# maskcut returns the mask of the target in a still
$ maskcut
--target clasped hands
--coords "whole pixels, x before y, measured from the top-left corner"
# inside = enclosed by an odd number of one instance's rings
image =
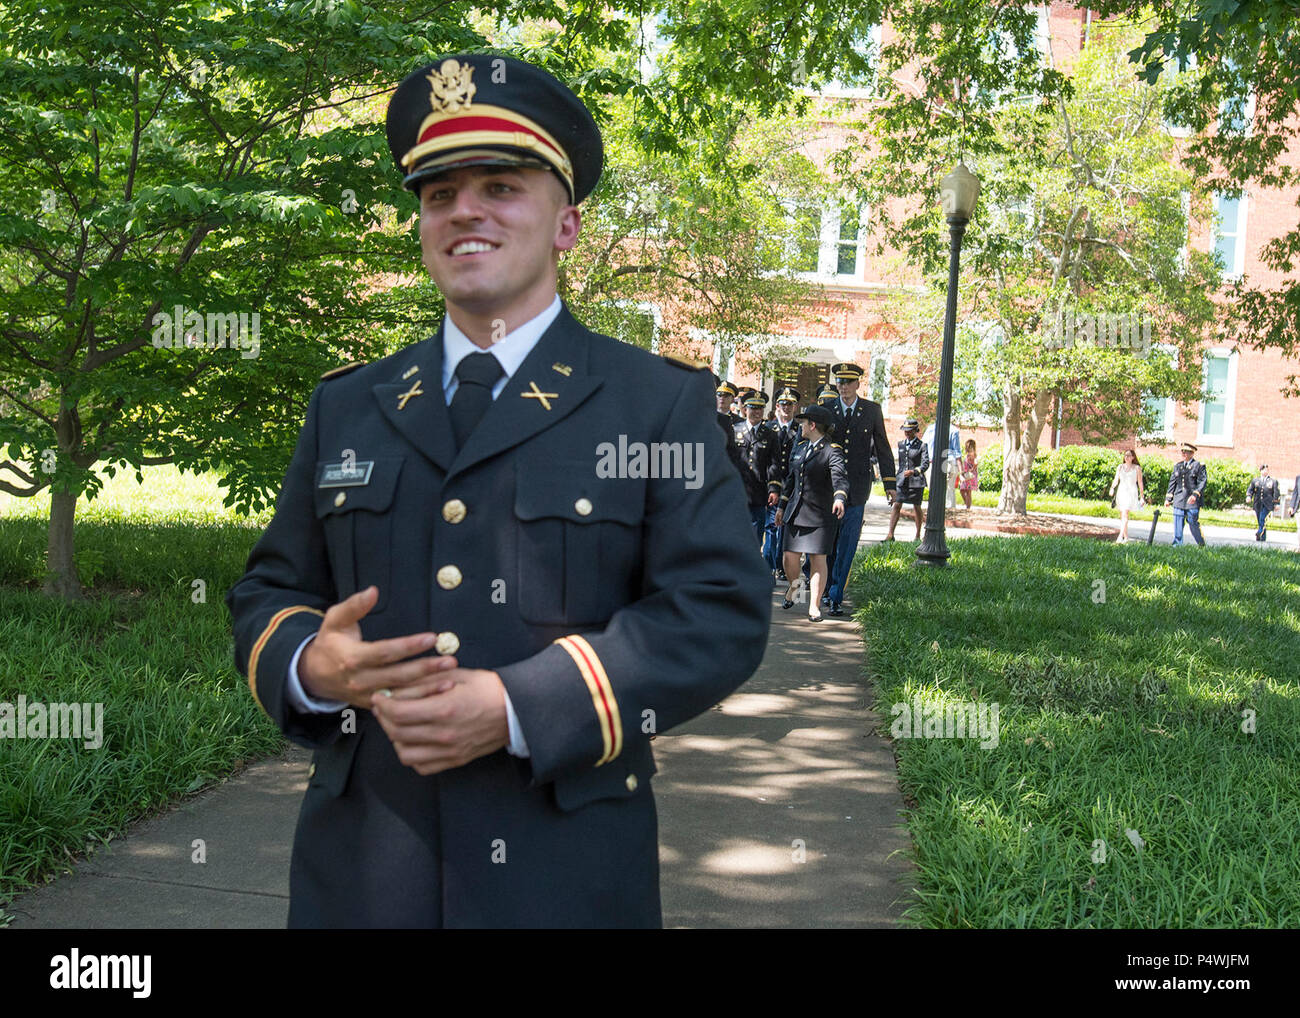
[[[496,671],[460,668],[454,656],[414,657],[433,648],[437,633],[424,633],[370,642],[362,640],[359,622],[377,603],[378,588],[371,586],[330,607],[318,632],[299,658],[298,675],[306,692],[316,698],[341,701],[372,711],[392,742],[401,762],[424,776],[461,766],[506,746],[509,739],[504,686]]]

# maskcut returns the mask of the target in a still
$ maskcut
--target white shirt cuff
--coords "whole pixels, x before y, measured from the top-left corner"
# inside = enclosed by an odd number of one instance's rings
[[[510,755],[523,758],[527,758],[531,755],[508,692],[504,692],[508,726],[508,735],[509,739],[507,751]]]
[[[302,686],[297,669],[297,663],[306,646],[316,636],[312,633],[298,647],[289,664],[286,685],[286,699],[291,707],[301,713],[329,714],[338,712],[349,705],[344,700],[339,702],[314,699],[308,696]]]

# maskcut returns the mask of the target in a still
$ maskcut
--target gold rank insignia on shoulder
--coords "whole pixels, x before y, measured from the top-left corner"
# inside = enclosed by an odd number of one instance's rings
[[[325,380],[340,376],[362,366],[364,362],[354,361],[349,363],[329,370],[323,373],[319,376],[321,380]]]
[[[552,364],[552,369],[566,377],[570,376],[572,369],[570,365],[558,363]]]

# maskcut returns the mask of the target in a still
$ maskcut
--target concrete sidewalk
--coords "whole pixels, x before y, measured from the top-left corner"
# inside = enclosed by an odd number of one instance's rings
[[[903,807],[890,745],[871,731],[878,719],[868,711],[861,639],[848,616],[814,625],[806,620],[806,604],[783,612],[774,593],[774,621],[766,657],[755,677],[724,703],[654,742],[660,771],[654,782],[659,809],[664,919],[666,927],[884,926],[898,919],[910,869],[902,854],[910,842],[897,814]],[[296,747],[282,757],[262,761],[163,816],[140,823],[58,880],[11,902],[12,928],[284,928],[287,919],[290,848],[311,754]],[[191,861],[201,838],[207,862]]]

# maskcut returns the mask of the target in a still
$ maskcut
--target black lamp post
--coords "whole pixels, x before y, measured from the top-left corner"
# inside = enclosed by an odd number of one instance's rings
[[[944,533],[947,486],[950,482],[949,445],[952,381],[955,353],[955,327],[960,250],[963,236],[974,209],[979,190],[979,181],[962,162],[941,181],[941,197],[950,232],[950,260],[939,389],[934,426],[934,453],[929,491],[929,501],[924,538],[916,550],[917,564],[944,566],[949,556]]]

